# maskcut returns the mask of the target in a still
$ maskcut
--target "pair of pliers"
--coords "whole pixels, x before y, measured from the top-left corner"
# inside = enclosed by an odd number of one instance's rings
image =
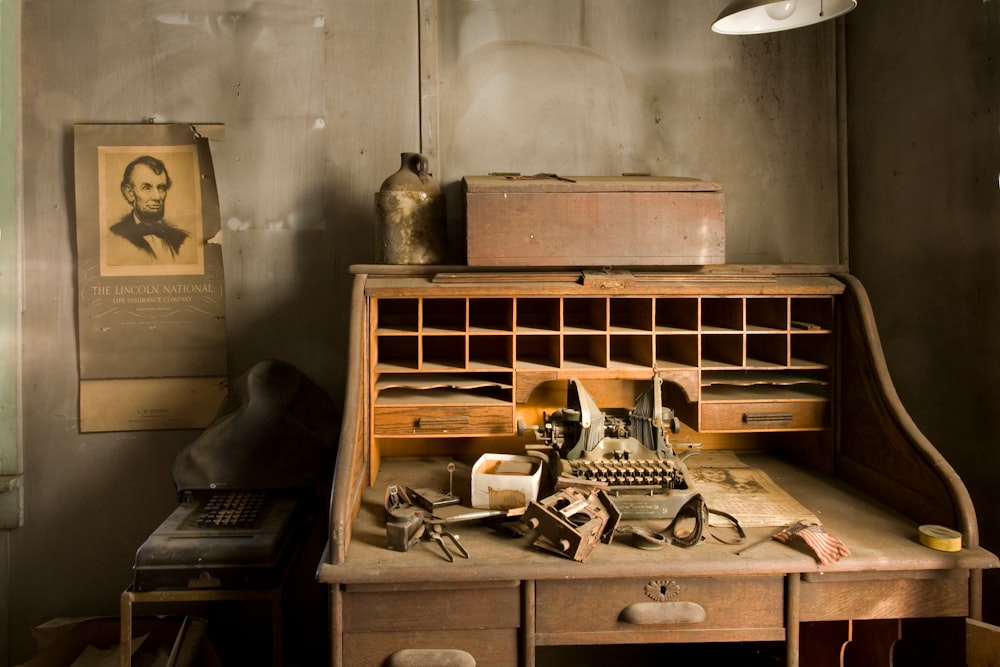
[[[432,540],[437,542],[441,548],[449,562],[454,562],[454,555],[443,539],[447,537],[452,543],[462,557],[467,559],[470,557],[468,552],[461,543],[458,536],[450,532],[444,530],[445,521],[432,516],[427,516],[424,520],[425,529],[422,535],[423,539]]]

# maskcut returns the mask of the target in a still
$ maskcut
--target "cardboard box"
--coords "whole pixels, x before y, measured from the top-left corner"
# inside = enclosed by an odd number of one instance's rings
[[[538,457],[504,454],[483,454],[472,468],[472,504],[473,508],[506,510],[525,507],[531,502],[537,500],[543,463]]]
[[[725,233],[724,194],[719,184],[693,179],[657,177],[581,177],[553,178],[498,176],[465,176],[464,181],[467,230],[467,261],[470,266],[586,266],[613,267],[721,264],[725,262]]]

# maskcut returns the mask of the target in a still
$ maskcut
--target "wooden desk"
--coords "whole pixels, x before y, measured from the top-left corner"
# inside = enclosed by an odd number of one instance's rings
[[[351,377],[331,506],[330,542],[317,578],[330,585],[333,665],[423,664],[401,660],[403,649],[446,650],[477,665],[535,665],[536,646],[764,641],[784,642],[786,665],[837,664],[843,644],[824,624],[886,621],[898,629],[898,619],[978,617],[981,606],[981,570],[1000,565],[994,555],[980,548],[974,510],[957,475],[912,424],[891,388],[865,293],[850,276],[813,272],[803,278],[724,266],[704,275],[672,275],[630,285],[589,287],[568,276],[512,276],[438,275],[426,269],[374,277],[359,269],[352,316]],[[669,397],[688,429],[681,436],[697,436],[710,449],[735,449],[748,464],[763,470],[849,546],[852,555],[822,569],[811,555],[775,542],[740,556],[738,547],[707,541],[689,549],[639,550],[620,540],[598,547],[584,563],[568,560],[481,527],[455,527],[471,557],[447,563],[436,544],[421,542],[405,553],[387,550],[382,504],[387,483],[446,488],[445,462],[458,460],[455,481],[467,480],[467,467],[481,452],[523,449],[525,438],[516,436],[515,418],[534,414],[544,402],[544,385],[583,374],[587,381],[627,384],[648,375],[651,368],[679,389]],[[397,383],[439,372],[443,365],[502,386],[484,402],[418,399],[415,403],[380,402],[381,378]],[[661,589],[704,611],[703,621],[639,624],[621,621],[623,608],[652,601],[648,593]],[[917,543],[918,524],[941,523],[962,531],[964,548],[956,553],[936,552]],[[775,366],[780,378],[732,398],[711,388],[720,376],[725,380]],[[886,664],[893,640],[881,637],[855,646],[871,664]],[[751,407],[793,416],[771,423],[737,418]],[[806,376],[820,381],[803,394],[786,394],[779,385]],[[748,543],[766,538],[774,528],[748,529]],[[800,331],[800,316],[819,324]]]
[[[515,539],[476,525],[453,527],[471,556],[448,563],[434,542],[418,542],[406,554],[386,549],[383,502],[386,483],[441,486],[446,459],[394,459],[385,463],[376,484],[365,492],[346,562],[338,566],[321,565],[320,579],[330,583],[338,626],[336,648],[344,665],[377,665],[395,651],[407,648],[455,648],[472,654],[478,665],[532,664],[534,646],[553,645],[733,641],[786,641],[788,664],[797,664],[799,622],[949,616],[965,617],[969,606],[969,570],[997,566],[996,557],[978,547],[955,553],[934,551],[917,543],[917,524],[841,483],[765,455],[743,455],[746,463],[761,469],[819,517],[828,530],[843,539],[852,555],[823,568],[806,552],[773,541],[740,557],[741,546],[724,545],[709,538],[689,550],[671,546],[653,551],[636,549],[624,537],[598,547],[583,564],[534,548],[527,538]],[[651,601],[644,592],[651,582],[675,582],[681,600],[697,603],[706,611],[704,622],[653,626],[632,625],[618,620],[627,605]],[[747,544],[766,538],[774,528],[749,528]],[[468,464],[459,463],[455,480],[466,479]],[[663,522],[630,522],[660,530]],[[491,637],[488,653],[483,651],[485,637]]]

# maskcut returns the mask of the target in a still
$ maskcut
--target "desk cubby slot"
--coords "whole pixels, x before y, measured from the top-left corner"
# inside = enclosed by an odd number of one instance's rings
[[[725,297],[702,298],[701,305],[701,327],[703,331],[742,331],[744,327],[744,313],[743,306],[744,302],[743,298]]]
[[[608,359],[608,339],[606,335],[564,335],[563,340],[563,368],[606,368]]]
[[[508,335],[470,335],[468,341],[468,366],[472,370],[494,367],[508,369],[513,367],[513,338]]]
[[[702,397],[706,400],[717,399],[724,396],[737,397],[742,399],[780,394],[804,398],[829,399],[830,385],[828,377],[823,373],[764,370],[746,370],[744,371],[706,371],[702,373]]]
[[[699,328],[699,298],[656,298],[655,303],[655,329],[657,333],[682,332],[696,332]]]
[[[520,368],[559,368],[561,356],[560,349],[560,337],[556,335],[540,335],[529,334],[525,335],[517,335],[515,343],[515,367]]]
[[[656,336],[655,341],[656,348],[655,353],[657,367],[689,367],[697,369],[699,365],[699,335],[693,334],[668,334]]]
[[[376,339],[375,364],[376,370],[406,369],[416,370],[419,366],[419,338],[415,335],[404,336],[400,335],[379,335]]]
[[[824,368],[832,366],[834,353],[833,337],[829,332],[823,331],[812,333],[807,332],[793,333],[790,337],[790,366],[798,368]]]
[[[513,299],[507,298],[474,298],[469,300],[469,332],[513,332]]]
[[[614,298],[610,300],[610,332],[615,333],[638,332],[651,332],[653,328],[653,300],[649,298],[636,298]]]
[[[789,365],[788,348],[788,333],[748,333],[746,339],[746,366],[750,368],[771,367],[785,367]]]
[[[787,331],[789,322],[788,298],[753,297],[746,299],[746,326],[748,331]]]
[[[608,324],[608,300],[604,298],[567,298],[562,300],[563,308],[563,333],[606,331]]]
[[[435,331],[450,332],[465,332],[467,328],[466,309],[466,298],[435,298],[423,300],[422,329],[424,333],[430,333]]]
[[[740,368],[744,365],[743,342],[744,336],[738,332],[731,333],[711,334],[703,334],[701,338],[702,349],[701,356],[701,364],[703,368]]]
[[[375,303],[376,329],[377,334],[386,334],[394,332],[403,333],[416,333],[419,329],[419,319],[420,315],[419,300],[414,298],[403,298],[378,299]]]
[[[511,404],[513,385],[510,373],[465,373],[461,374],[433,373],[410,374],[400,373],[383,373],[375,384],[377,406],[424,405],[468,405]]]
[[[421,369],[426,370],[453,369],[466,369],[466,339],[464,335],[423,335],[422,340],[422,362]]]
[[[647,368],[654,366],[653,351],[653,341],[651,335],[632,334],[634,335],[612,335],[609,340],[610,350],[610,365],[614,368],[630,368],[634,367]]]
[[[561,327],[560,298],[518,298],[515,305],[515,314],[516,332],[521,334],[536,332],[559,332]]]
[[[791,299],[791,326],[792,330],[816,331],[829,331],[833,330],[834,312],[834,300],[829,297],[800,297]]]

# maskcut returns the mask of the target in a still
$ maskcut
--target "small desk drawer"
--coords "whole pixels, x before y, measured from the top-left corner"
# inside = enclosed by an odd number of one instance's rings
[[[518,631],[512,628],[495,629],[405,632],[397,631],[375,632],[345,632],[343,639],[343,666],[348,667],[394,667],[398,665],[460,665],[473,664],[477,667],[509,667],[523,663],[519,656]],[[408,660],[404,656],[408,654],[423,654],[422,658]],[[391,626],[391,618],[386,621]]]
[[[520,582],[513,581],[488,584],[456,584],[452,586],[430,584],[416,586],[356,585],[346,587],[343,596],[344,631],[403,630],[441,630],[483,628],[520,627],[521,595]]]
[[[800,617],[803,622],[827,620],[967,616],[969,612],[969,580],[964,571],[954,572],[947,571],[937,576],[918,578],[904,576],[894,579],[849,579],[818,582],[802,582],[800,595]]]
[[[538,644],[625,643],[656,641],[693,641],[784,640],[784,592],[783,577],[682,578],[608,580],[536,581],[536,640]]]
[[[826,427],[828,423],[828,401],[772,401],[764,402],[750,401],[748,402],[703,402],[701,406],[700,431],[761,431],[817,429]]]
[[[374,429],[375,435],[386,436],[429,435],[507,435],[513,432],[513,407],[451,406],[444,407],[440,406],[402,407],[375,407]]]
[[[439,652],[444,655],[470,655],[478,667],[506,667],[519,663],[518,640],[522,607],[520,581],[507,582],[403,585],[379,584],[345,586],[342,599],[343,639],[342,649],[343,665],[351,667],[380,667],[389,664],[408,664],[407,660],[398,659],[407,652]]]

